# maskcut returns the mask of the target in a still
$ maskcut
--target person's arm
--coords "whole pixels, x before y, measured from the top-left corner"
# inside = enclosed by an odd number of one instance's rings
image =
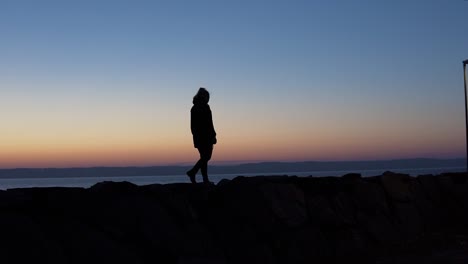
[[[190,124],[191,132],[193,135],[194,131],[194,127],[193,114],[193,109],[191,109],[190,114]]]
[[[215,132],[213,121],[211,109],[209,111],[209,130],[211,134],[213,141],[212,143],[215,144],[217,143],[216,134],[216,130]]]
[[[191,111],[191,129],[192,135],[198,135],[200,130],[200,125],[199,116],[194,108],[192,108]]]

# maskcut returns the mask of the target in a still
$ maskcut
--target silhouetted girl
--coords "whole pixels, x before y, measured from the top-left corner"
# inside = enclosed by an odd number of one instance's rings
[[[191,130],[193,137],[194,147],[198,149],[200,156],[200,158],[191,170],[187,171],[187,173],[192,183],[196,183],[195,177],[199,169],[203,177],[203,183],[209,183],[207,170],[208,162],[211,158],[213,149],[213,145],[217,143],[216,134],[213,124],[211,110],[208,104],[210,96],[209,92],[204,88],[200,88],[193,99],[193,106],[191,110]]]

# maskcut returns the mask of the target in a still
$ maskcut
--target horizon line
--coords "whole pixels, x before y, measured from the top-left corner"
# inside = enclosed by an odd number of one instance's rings
[[[416,158],[400,158],[378,159],[349,160],[306,160],[288,161],[268,160],[240,161],[213,161],[210,166],[224,167],[231,166],[235,166],[252,164],[273,163],[305,163],[310,162],[329,163],[333,162],[337,163],[344,162],[384,162],[408,160],[438,160],[442,161],[453,160],[466,160],[466,157],[443,158],[414,157]],[[180,162],[176,163],[163,165],[142,165],[106,166],[81,166],[59,167],[15,167],[7,168],[9,167],[1,168],[0,166],[0,170],[35,170],[58,169],[85,169],[108,168],[138,168],[161,167],[180,167],[191,166],[190,164],[194,162]]]

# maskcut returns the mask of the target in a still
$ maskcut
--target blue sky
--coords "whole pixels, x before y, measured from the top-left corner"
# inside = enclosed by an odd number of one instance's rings
[[[199,86],[206,86],[212,93],[212,108],[220,139],[218,160],[317,160],[391,158],[422,156],[431,157],[455,157],[464,155],[464,125],[462,61],[468,58],[468,1],[155,1],[4,1],[0,1],[0,89],[2,96],[1,117],[7,134],[0,143],[4,150],[0,157],[16,157],[2,166],[36,165],[41,166],[95,164],[84,156],[109,155],[98,164],[139,164],[181,162],[192,159],[196,154],[191,147],[191,137],[187,128],[191,99]],[[33,155],[44,145],[49,149],[47,161],[35,162],[42,157]],[[161,149],[179,149],[166,160]],[[71,153],[65,161],[54,163],[54,157],[62,157],[64,152]],[[80,148],[67,144],[72,141],[82,143]],[[112,148],[121,154],[110,155]],[[127,146],[141,146],[130,151]],[[127,158],[141,156],[141,161]]]

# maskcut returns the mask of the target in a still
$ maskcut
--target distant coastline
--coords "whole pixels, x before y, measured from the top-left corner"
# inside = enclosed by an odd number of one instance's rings
[[[216,174],[268,173],[320,171],[345,171],[350,170],[358,172],[365,170],[386,170],[422,168],[448,168],[463,167],[467,164],[464,158],[446,159],[417,158],[415,159],[381,160],[369,161],[332,161],[328,162],[318,161],[290,162],[269,162],[249,163],[234,165],[220,165],[210,166],[209,173]],[[0,169],[0,178],[35,178],[74,177],[101,177],[138,176],[179,175],[184,174],[189,168],[189,166],[147,166],[145,167],[100,167],[78,168],[28,168],[6,169]]]

